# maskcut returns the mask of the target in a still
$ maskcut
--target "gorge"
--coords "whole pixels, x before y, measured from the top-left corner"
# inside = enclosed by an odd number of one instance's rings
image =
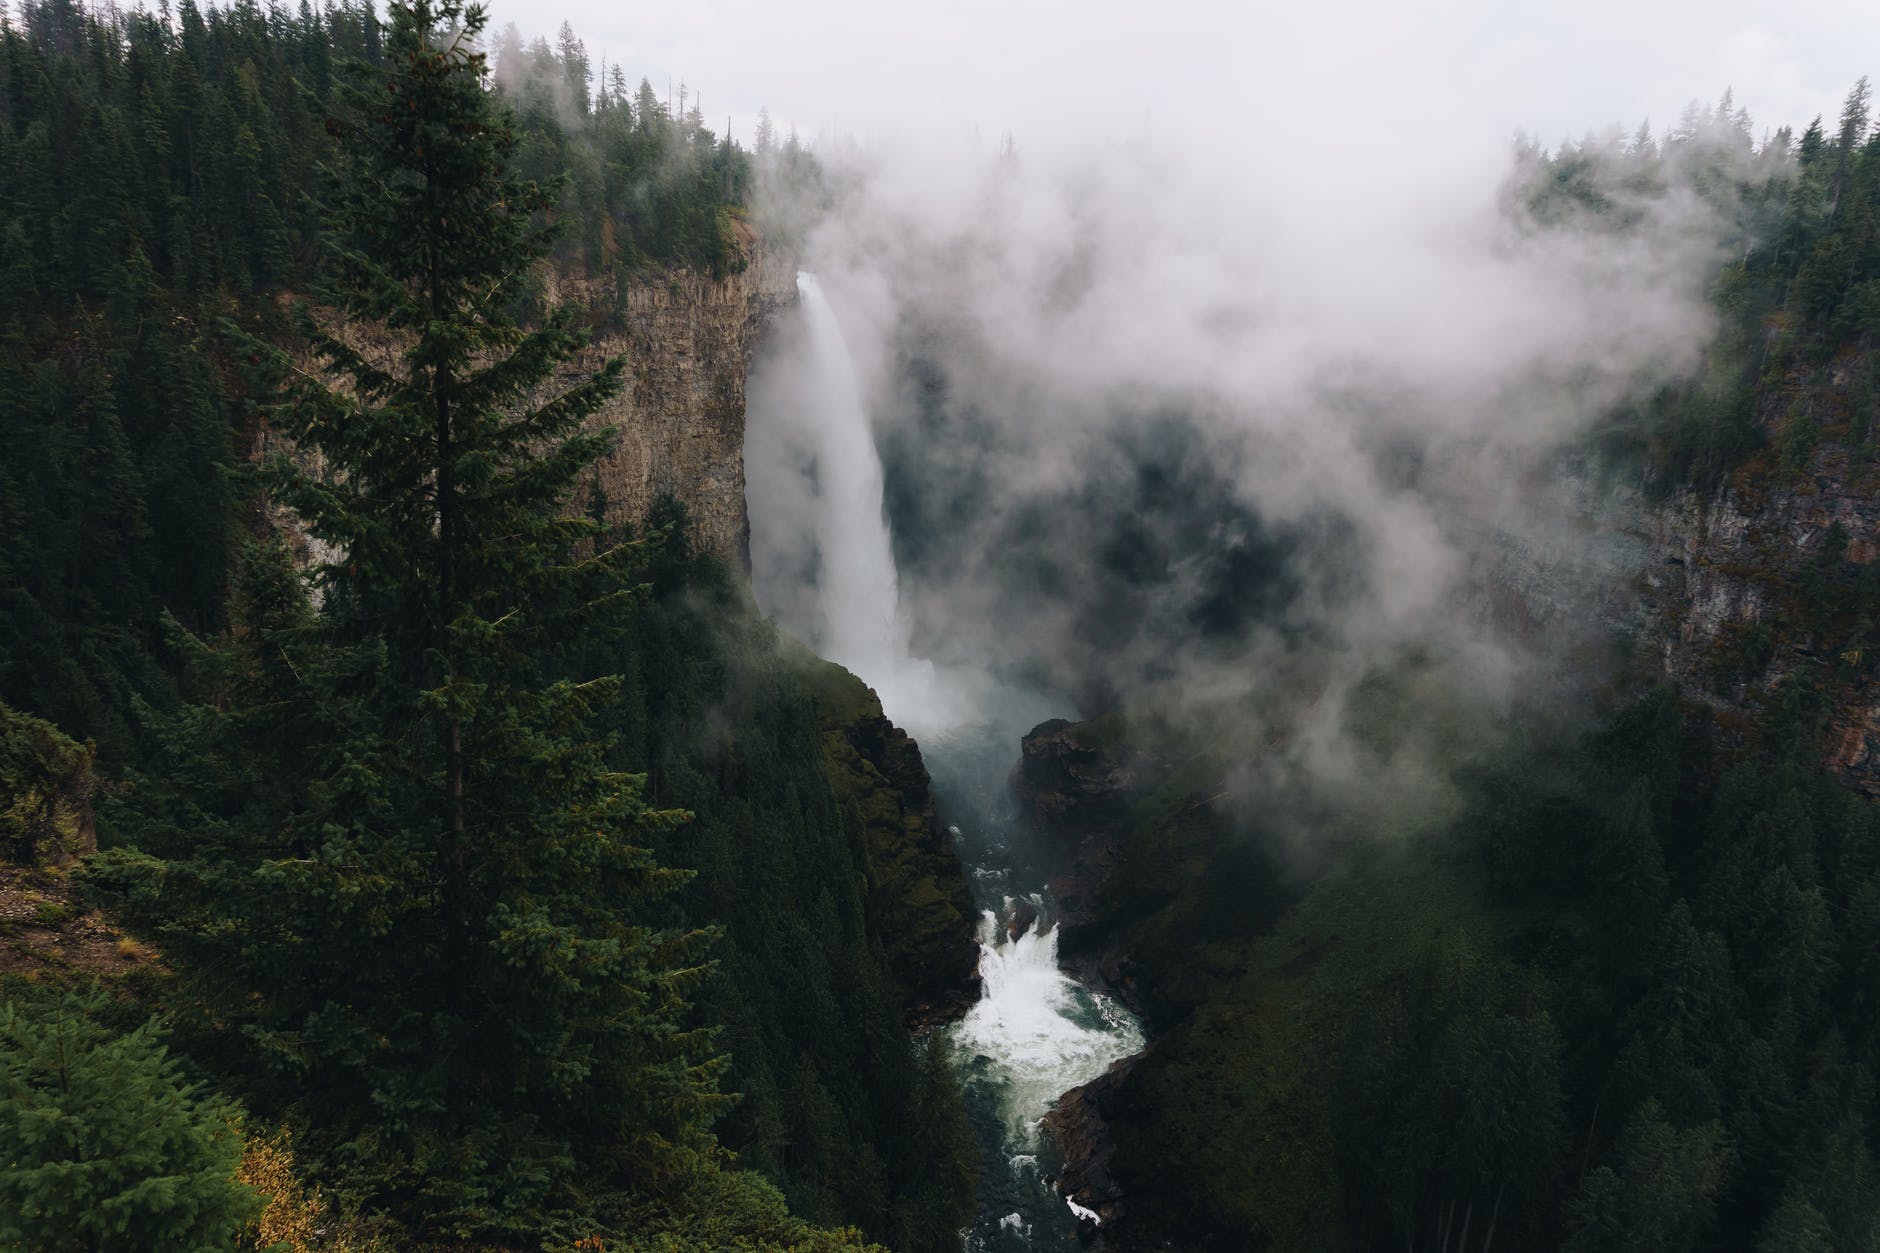
[[[1008,782],[1018,738],[1046,699],[965,671],[942,671],[910,655],[906,622],[901,616],[874,436],[839,320],[814,276],[800,273],[802,366],[765,393],[763,405],[749,417],[747,457],[808,468],[800,496],[752,500],[752,527],[762,535],[789,531],[788,504],[813,512],[820,619],[785,623],[877,689],[886,714],[916,732],[958,855],[967,867],[981,916],[978,929],[980,998],[946,1034],[986,1159],[981,1172],[979,1212],[966,1246],[975,1251],[1074,1249],[1075,1219],[1098,1222],[1095,1212],[1053,1191],[1053,1152],[1042,1136],[1042,1121],[1059,1097],[1138,1049],[1143,1041],[1132,1016],[1108,997],[1081,985],[1058,968],[1056,922],[1040,862],[1021,829]],[[768,583],[791,570],[753,569],[760,596]]]
[[[847,33],[791,6],[715,22],[697,54],[755,47],[736,75],[840,93],[872,120],[863,140],[735,106],[717,130],[691,85],[631,84],[613,43],[495,29],[465,0],[257,6],[0,4],[0,1247],[39,1253],[1071,1253],[1387,1253],[1866,1253],[1880,1243],[1880,436],[1880,144],[1864,79],[1814,125],[1759,131],[1731,93],[1662,127],[1509,143],[1507,69],[1570,31],[1465,58],[1419,14],[1300,11],[1278,39],[1257,14],[1078,11],[1075,33],[1014,10],[934,88],[931,128],[893,126],[926,71],[871,91],[853,75],[958,33],[879,6]],[[859,30],[869,50],[825,84],[809,67]],[[975,120],[1009,106],[1040,124],[988,143]],[[1608,70],[1651,23],[1633,13],[1599,43]],[[1028,39],[1036,73],[969,88]],[[1482,29],[1536,30],[1502,6]]]

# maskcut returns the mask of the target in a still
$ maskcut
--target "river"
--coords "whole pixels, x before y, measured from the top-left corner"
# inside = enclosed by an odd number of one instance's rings
[[[1144,1042],[1136,1019],[1116,1001],[1086,987],[1059,968],[1052,902],[1046,886],[1052,859],[1040,855],[1020,825],[1009,781],[1023,730],[1041,719],[1025,714],[1021,723],[1001,717],[929,736],[921,743],[939,801],[982,912],[979,926],[981,999],[947,1032],[983,1155],[978,1215],[965,1247],[973,1253],[1077,1249],[1078,1214],[1048,1183],[1059,1163],[1041,1121],[1063,1093],[1104,1073],[1113,1063],[1138,1051]],[[1020,901],[1030,906],[1014,917]]]

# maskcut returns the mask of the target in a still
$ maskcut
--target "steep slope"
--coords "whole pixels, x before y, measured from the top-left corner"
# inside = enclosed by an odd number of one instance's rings
[[[607,718],[618,733],[623,767],[646,774],[651,798],[693,815],[661,851],[662,860],[697,872],[683,902],[686,917],[714,920],[723,934],[711,953],[716,967],[697,997],[699,1020],[720,1026],[718,1044],[731,1058],[724,1088],[741,1095],[719,1129],[725,1144],[781,1185],[795,1212],[814,1221],[852,1222],[896,1250],[947,1250],[971,1203],[974,1152],[955,1081],[915,1031],[961,1011],[977,990],[973,917],[963,870],[935,819],[926,772],[914,743],[884,717],[875,695],[855,675],[809,654],[758,615],[741,577],[714,559],[663,562],[652,571],[652,594],[609,648],[625,667],[626,691]]]
[[[1880,691],[1871,680],[1873,627],[1880,600],[1880,483],[1868,428],[1872,416],[1874,360],[1855,351],[1815,369],[1798,369],[1763,389],[1756,405],[1757,429],[1768,445],[1712,488],[1685,487],[1645,513],[1640,530],[1651,551],[1640,576],[1656,618],[1651,645],[1664,675],[1712,706],[1746,746],[1755,743],[1749,728],[1790,690],[1818,698],[1824,762],[1853,788],[1880,798]]]

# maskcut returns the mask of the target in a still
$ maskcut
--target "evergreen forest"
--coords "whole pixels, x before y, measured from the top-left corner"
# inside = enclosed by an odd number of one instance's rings
[[[956,1251],[974,1214],[983,1162],[943,1031],[974,997],[973,901],[915,748],[860,679],[789,639],[761,613],[737,563],[695,548],[680,499],[623,522],[593,486],[633,362],[587,352],[643,289],[743,272],[766,178],[816,183],[815,159],[764,129],[748,148],[708,127],[699,101],[595,63],[572,27],[532,41],[463,0],[119,7],[19,0],[0,10],[0,903],[0,1249],[25,1253]],[[1231,811],[1211,804],[1256,745],[1105,688],[1101,655],[1146,600],[1181,592],[1131,529],[1150,508],[1082,498],[1118,581],[1074,606],[1091,672],[1077,744],[1143,783],[1105,819],[1107,872],[1061,937],[1064,958],[1106,971],[1152,1042],[1087,1094],[1109,1130],[1105,1169],[1127,1204],[1101,1236],[1111,1249],[1867,1253],[1880,1245],[1880,810],[1844,779],[1852,702],[1873,686],[1880,575],[1870,538],[1834,523],[1797,559],[1749,571],[1769,608],[1671,685],[1642,643],[1612,660],[1589,719],[1526,707],[1448,735],[1451,803],[1430,813],[1340,813],[1309,873],[1284,856],[1283,798]],[[1625,234],[1675,186],[1725,225],[1708,295],[1716,328],[1696,374],[1618,405],[1572,454],[1652,507],[1725,491],[1758,501],[1828,483],[1880,488],[1880,144],[1864,79],[1836,119],[1760,138],[1728,96],[1667,132],[1520,149],[1506,194],[1523,231]],[[1208,631],[1227,633],[1284,598],[1279,544],[1185,567]],[[1411,661],[1368,677],[1368,733],[1382,745],[1443,720]],[[1201,550],[1229,522],[1201,492],[1161,492]]]
[[[561,373],[630,284],[680,268],[718,277],[736,270],[755,161],[806,161],[793,144],[747,152],[688,112],[596,68],[569,29],[555,46],[486,31],[482,10],[446,4],[141,12],[25,4],[0,24],[1,411],[9,453],[0,472],[0,664],[9,881],[43,927],[77,927],[100,904],[122,933],[98,957],[6,965],[0,1245],[10,1249],[951,1248],[972,1195],[975,1151],[944,1050],[915,1039],[908,1010],[970,976],[963,881],[914,794],[884,782],[894,752],[868,689],[777,637],[720,559],[688,553],[677,503],[631,530],[583,509],[585,473],[613,436],[586,420],[623,385],[618,359],[568,385]],[[549,274],[585,276],[613,295],[575,310],[549,298]],[[718,743],[707,733],[733,706],[746,734]]]
[[[1113,867],[1065,948],[1134,988],[1156,1044],[1092,1096],[1117,1144],[1110,1167],[1129,1229],[1189,1249],[1556,1249],[1592,1253],[1870,1249],[1880,1230],[1880,1035],[1876,1023],[1880,838],[1872,796],[1836,776],[1854,736],[1847,711],[1871,694],[1880,576],[1839,520],[1808,531],[1797,554],[1729,571],[1766,597],[1760,622],[1723,631],[1683,687],[1665,685],[1649,638],[1607,660],[1608,687],[1591,726],[1560,718],[1543,700],[1486,728],[1427,698],[1415,659],[1366,679],[1359,735],[1385,761],[1393,746],[1444,735],[1455,791],[1430,813],[1313,814],[1337,854],[1303,874],[1287,851],[1283,794],[1265,819],[1211,808],[1235,777],[1236,753],[1211,732],[1149,704],[1081,724],[1080,741],[1108,760],[1159,763],[1120,821]],[[1761,509],[1774,498],[1871,497],[1880,287],[1880,148],[1863,79],[1836,120],[1755,139],[1748,116],[1730,101],[1690,111],[1672,133],[1594,136],[1549,152],[1525,145],[1511,195],[1531,231],[1590,230],[1622,238],[1668,190],[1689,187],[1728,229],[1710,289],[1717,330],[1697,374],[1615,411],[1553,472],[1595,474],[1661,507],[1724,491]]]

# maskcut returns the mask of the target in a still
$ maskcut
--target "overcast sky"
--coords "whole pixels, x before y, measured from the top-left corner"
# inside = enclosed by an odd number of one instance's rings
[[[760,107],[811,136],[838,133],[865,141],[914,134],[980,135],[989,146],[1010,130],[1020,146],[1122,131],[1229,143],[1241,128],[1354,129],[1381,144],[1415,144],[1433,128],[1471,128],[1501,136],[1521,128],[1550,144],[1614,122],[1629,129],[1647,115],[1661,131],[1693,96],[1711,102],[1727,86],[1750,109],[1759,130],[1835,112],[1848,85],[1880,58],[1880,5],[1854,0],[1582,0],[1533,4],[1496,0],[1438,0],[1422,3],[1234,3],[1218,0],[961,0],[909,3],[854,0],[492,0],[494,22],[549,36],[567,19],[596,56],[665,87],[669,79],[702,91],[709,124],[744,133]]]

